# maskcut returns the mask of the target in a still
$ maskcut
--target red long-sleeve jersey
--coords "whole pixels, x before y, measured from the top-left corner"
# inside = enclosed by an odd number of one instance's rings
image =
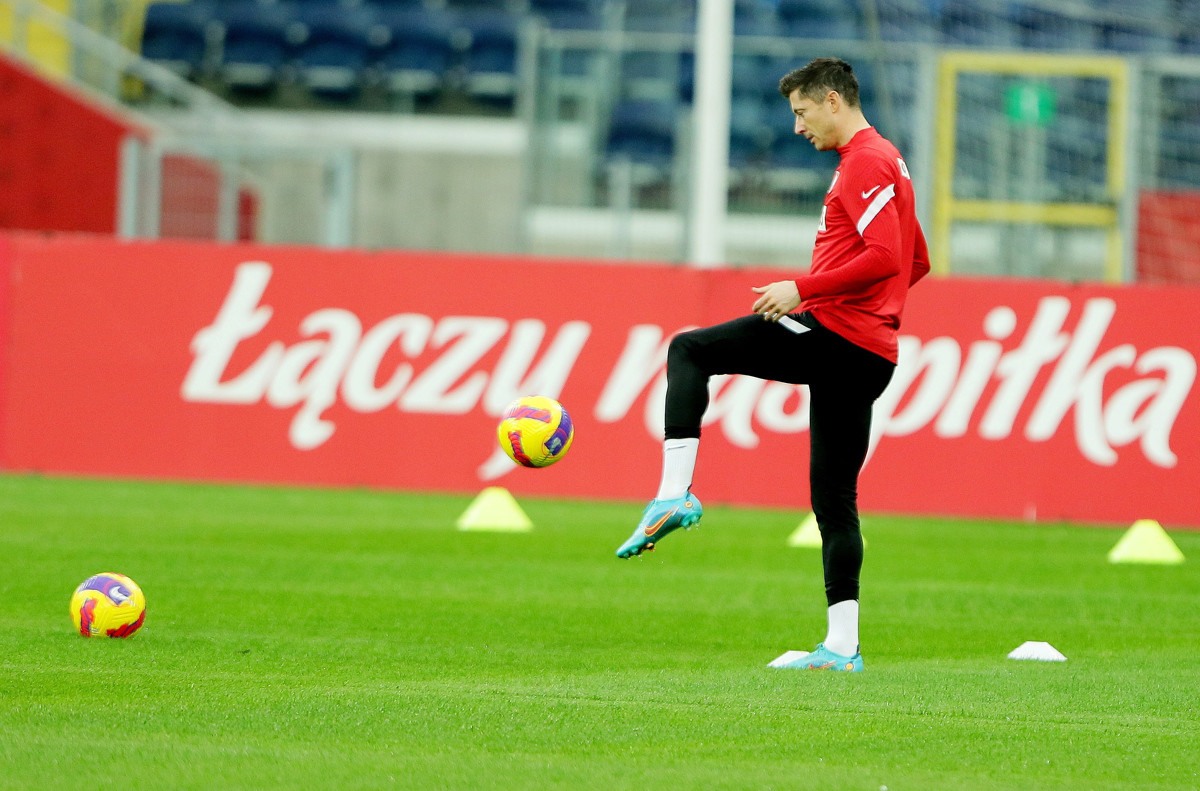
[[[809,274],[796,279],[802,311],[811,311],[821,324],[859,346],[895,362],[898,356],[897,333],[909,287],[930,271],[927,246],[915,214],[913,188],[907,167],[897,149],[871,126],[856,133],[850,141],[837,149],[841,160],[825,198]]]

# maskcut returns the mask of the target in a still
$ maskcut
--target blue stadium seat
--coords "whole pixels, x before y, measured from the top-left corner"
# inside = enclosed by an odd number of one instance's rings
[[[694,33],[696,24],[694,4],[681,3],[674,0],[640,0],[626,4],[624,21],[624,30],[636,32],[659,33]]]
[[[731,103],[730,116],[729,162],[732,168],[742,168],[764,163],[774,135],[767,118],[767,111],[757,97],[736,99]]]
[[[857,4],[848,4],[839,0],[779,0],[777,13],[785,34],[792,37],[851,40],[859,38],[861,34],[857,11]]]
[[[882,76],[889,92],[887,98],[891,104],[885,105],[882,87],[878,81],[879,71],[874,64],[867,62],[854,70],[859,83],[859,98],[863,113],[867,120],[899,147],[900,142],[896,136],[900,130],[893,127],[906,109],[914,101],[915,89],[915,75],[911,64],[903,62],[890,62],[885,65]],[[884,106],[889,106],[893,116],[885,117]]]
[[[778,4],[773,0],[734,0],[734,31],[737,36],[774,36],[780,33],[780,21],[777,14]]]
[[[989,177],[993,171],[994,140],[994,127],[997,115],[1002,112],[1004,91],[1007,84],[1007,78],[991,74],[966,73],[959,75],[958,110],[956,119],[953,188],[956,196],[964,199],[991,198]]]
[[[1174,122],[1163,125],[1160,136],[1158,179],[1161,188],[1174,189],[1200,189],[1200,128],[1193,122]]]
[[[1103,199],[1107,167],[1106,129],[1089,118],[1076,115],[1060,115],[1046,129],[1046,169],[1049,182],[1057,193],[1054,197],[1059,200],[1092,201]]]
[[[1177,48],[1180,53],[1190,55],[1200,55],[1200,0],[1178,0],[1177,12],[1175,17],[1178,24]]]
[[[1192,77],[1180,77],[1168,76],[1162,80],[1163,112],[1165,118],[1182,121],[1189,121],[1200,124],[1200,79]]]
[[[1100,29],[1093,19],[1070,15],[1058,10],[1051,10],[1045,6],[1015,2],[1013,12],[1018,31],[1018,40],[1024,48],[1072,51],[1096,50],[1100,42]]]
[[[923,0],[877,0],[881,39],[892,41],[926,43],[936,40],[938,35],[934,17],[928,4]]]
[[[520,17],[509,13],[481,10],[462,14],[461,23],[470,38],[464,53],[464,87],[467,93],[474,98],[505,105],[514,103],[517,91],[517,57]]]
[[[600,9],[600,5],[592,0],[529,0],[529,8],[532,13],[548,18],[561,16],[597,15]]]
[[[756,98],[761,96],[765,93],[762,82],[763,76],[765,57],[757,54],[749,54],[738,52],[736,46],[732,56],[730,80],[731,84],[731,93],[735,101],[744,98]]]
[[[327,3],[312,2],[296,8],[295,18],[304,25],[304,38],[295,48],[294,61],[300,83],[316,94],[327,98],[346,99],[356,97],[363,84],[365,70],[372,59],[374,47],[385,39],[387,32],[375,30],[373,16],[362,8],[346,8]]]
[[[1100,78],[1055,78],[1048,84],[1056,93],[1056,111],[1058,115],[1098,118],[1104,119],[1109,100],[1110,89],[1109,80]]]
[[[605,25],[604,15],[598,12],[585,9],[580,9],[573,6],[563,6],[561,7],[533,8],[532,13],[541,20],[546,27],[553,30],[590,30],[595,31],[603,29]]]
[[[945,0],[940,11],[939,27],[942,42],[948,45],[987,48],[1010,48],[1018,45],[1017,27],[1006,15],[998,14],[995,6],[983,6],[976,0]]]
[[[429,4],[435,7],[445,7],[453,13],[468,12],[472,13],[480,11],[502,13],[507,13],[512,9],[513,3],[508,0],[435,0]]]
[[[296,40],[298,32],[286,9],[280,6],[255,3],[219,5],[215,14],[223,29],[220,64],[220,77],[227,86],[235,90],[267,91],[277,87],[284,67],[289,61],[292,43]]]
[[[694,58],[691,52],[685,53],[654,51],[630,51],[622,56],[618,90],[622,98],[665,101],[672,101],[679,97],[690,98],[694,85]]]
[[[531,4],[531,10],[550,30],[579,31],[599,31],[605,27],[605,19],[602,13],[593,9],[590,0],[534,0]],[[580,78],[589,77],[594,71],[592,66],[597,54],[594,49],[563,49],[559,74],[569,78]]]
[[[694,52],[677,52],[642,50],[624,52],[621,59],[618,91],[621,98],[670,102],[678,100],[690,101],[694,87]],[[625,30],[640,33],[676,33],[691,34],[695,32],[694,4],[682,3],[677,0],[641,0],[627,4],[623,25]]]
[[[1137,53],[1173,53],[1176,48],[1174,31],[1168,29],[1166,20],[1155,20],[1143,22],[1128,20],[1108,22],[1102,26],[1100,44],[1103,49],[1116,52]]]
[[[773,126],[773,136],[769,153],[769,164],[771,168],[782,170],[798,170],[819,169],[823,174],[823,178],[829,178],[837,165],[837,159],[835,154],[817,151],[811,143],[801,136],[796,135],[790,122],[786,127],[782,124]]]
[[[1200,55],[1200,23],[1197,23],[1195,27],[1183,27],[1176,41],[1177,49],[1179,53],[1187,55]]]
[[[143,30],[141,50],[144,57],[172,70],[185,77],[194,78],[204,70],[208,53],[208,31],[212,8],[206,3],[154,2],[147,7]]]
[[[782,57],[774,56],[762,59],[759,80],[759,90],[764,102],[776,105],[776,112],[782,111],[787,115],[786,101],[779,92],[779,83],[784,76],[797,68],[802,67],[807,61],[798,57]]]
[[[1184,6],[1196,0],[1137,0],[1133,3],[1128,0],[1089,0],[1088,5],[1102,16],[1107,15],[1123,18],[1138,18],[1145,21],[1166,20],[1174,16],[1178,7]]]
[[[374,64],[389,92],[413,101],[431,99],[442,91],[445,78],[455,64],[456,54],[453,42],[455,20],[449,13],[442,12],[381,7],[376,12],[376,22],[387,33],[386,43],[377,53]]]
[[[679,112],[678,105],[670,101],[628,100],[617,104],[613,110],[605,150],[607,159],[624,158],[638,164],[650,165],[662,169],[669,168],[674,156],[676,123]]]

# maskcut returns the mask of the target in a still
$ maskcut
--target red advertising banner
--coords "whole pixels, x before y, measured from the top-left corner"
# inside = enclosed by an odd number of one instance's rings
[[[520,493],[645,500],[658,483],[666,343],[676,331],[748,313],[752,287],[780,278],[779,271],[698,271],[649,265],[601,264],[436,253],[339,251],[179,242],[131,243],[85,238],[16,236],[0,246],[0,270],[9,272],[9,325],[0,459],[11,469],[132,476],[372,486],[471,493],[492,484]],[[1194,317],[1200,294],[1196,288],[1076,286],[1036,281],[926,278],[911,292],[896,376],[876,407],[873,451],[862,476],[860,507],[880,511],[1124,522],[1152,517],[1170,526],[1200,526],[1200,400],[1195,385],[1200,336]],[[713,380],[694,489],[707,502],[807,507],[807,389],[741,376]],[[512,399],[535,392],[562,400],[576,424],[576,439],[567,459],[542,471],[518,468],[500,452],[494,434],[497,417]]]

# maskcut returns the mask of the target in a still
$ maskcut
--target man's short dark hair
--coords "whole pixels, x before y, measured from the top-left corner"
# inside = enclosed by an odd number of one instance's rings
[[[850,64],[838,58],[816,58],[805,66],[790,72],[782,78],[779,84],[780,93],[787,99],[799,88],[800,95],[816,102],[821,102],[830,91],[836,91],[849,106],[856,107],[860,106],[858,81]]]

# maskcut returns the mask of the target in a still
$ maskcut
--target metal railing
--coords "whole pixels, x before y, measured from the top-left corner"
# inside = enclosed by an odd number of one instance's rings
[[[116,41],[73,18],[57,11],[36,0],[0,0],[0,8],[7,7],[13,20],[11,42],[0,42],[9,53],[28,63],[37,64],[30,51],[30,32],[35,22],[55,32],[69,42],[75,63],[89,62],[88,74],[81,74],[78,66],[72,69],[71,76],[76,83],[82,84],[116,101],[123,100],[129,79],[147,87],[172,105],[203,113],[213,118],[214,123],[237,114],[237,108],[215,95],[191,83],[174,72],[143,58]]]

